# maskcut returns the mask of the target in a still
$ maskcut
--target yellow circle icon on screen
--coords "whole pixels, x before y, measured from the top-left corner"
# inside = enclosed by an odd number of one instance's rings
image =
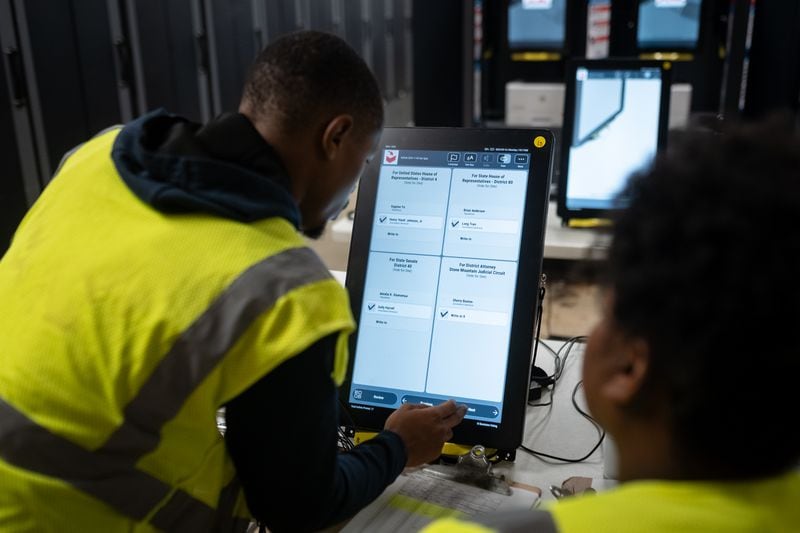
[[[541,136],[537,136],[534,140],[533,143],[536,148],[541,148],[545,146],[546,145],[546,141],[545,137]]]

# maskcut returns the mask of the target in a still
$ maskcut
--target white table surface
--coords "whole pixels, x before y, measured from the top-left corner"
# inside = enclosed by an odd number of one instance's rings
[[[572,393],[581,376],[584,344],[575,344],[568,358],[562,375],[555,386],[553,405],[545,407],[527,407],[523,444],[536,451],[567,458],[579,458],[587,454],[599,440],[599,434],[593,425],[576,411],[572,403]],[[534,485],[542,489],[544,501],[553,498],[549,490],[550,485],[560,486],[567,478],[574,476],[593,478],[592,486],[599,491],[612,485],[616,482],[604,478],[604,446],[600,446],[589,458],[579,463],[567,463],[533,456],[521,449],[517,449],[516,460],[512,463],[501,463],[494,468],[495,474],[504,474],[511,480]],[[537,365],[549,374],[553,372],[554,360],[548,351],[540,347],[537,356]],[[576,399],[583,410],[587,410],[583,389],[579,388]],[[557,351],[563,343],[559,341],[543,341]],[[540,402],[545,403],[551,399],[551,392],[544,392]]]

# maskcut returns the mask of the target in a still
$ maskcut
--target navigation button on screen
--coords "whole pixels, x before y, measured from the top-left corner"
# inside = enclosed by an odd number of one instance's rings
[[[358,400],[366,402],[380,403],[390,405],[397,403],[397,396],[393,393],[363,389],[355,389],[353,392],[353,396],[354,400]]]
[[[467,406],[467,416],[486,418],[497,418],[499,415],[499,410],[496,406],[464,402],[456,402]],[[445,402],[446,400],[438,398],[430,398],[412,395],[406,395],[401,398],[401,403],[419,404],[429,406],[435,406]]]

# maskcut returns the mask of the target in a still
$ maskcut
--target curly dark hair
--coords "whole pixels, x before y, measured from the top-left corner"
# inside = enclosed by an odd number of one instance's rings
[[[383,102],[377,82],[366,64],[347,43],[335,35],[316,31],[301,31],[281,37],[262,50],[251,67],[243,91],[242,102],[251,108],[256,119],[268,116],[278,117],[281,129],[286,132],[292,132],[313,122],[320,116],[333,118],[336,114],[349,113],[354,117],[354,127],[359,134],[370,134],[381,128],[383,121]]]
[[[760,477],[786,470],[800,460],[800,433],[795,428],[800,401],[796,388],[800,379],[800,352],[791,334],[800,324],[800,141],[788,121],[774,117],[765,123],[735,126],[722,132],[687,132],[671,140],[669,150],[655,160],[651,168],[632,177],[623,195],[630,204],[615,217],[614,236],[609,255],[609,285],[614,293],[613,317],[624,332],[646,339],[651,349],[651,366],[636,407],[646,411],[655,397],[667,398],[675,447],[686,467],[718,477]]]

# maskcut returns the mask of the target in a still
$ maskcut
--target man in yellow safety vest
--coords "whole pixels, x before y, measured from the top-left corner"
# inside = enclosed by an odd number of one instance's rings
[[[319,235],[327,220],[338,213],[376,147],[383,121],[381,92],[366,65],[341,39],[324,33],[302,32],[279,39],[262,51],[251,68],[238,113],[223,114],[202,126],[159,110],[100,134],[71,152],[23,221],[0,265],[0,531],[241,531],[254,517],[274,531],[311,531],[346,519],[375,498],[406,467],[436,458],[465,412],[451,401],[432,408],[405,407],[392,414],[379,436],[347,453],[337,451],[338,411],[336,389],[347,367],[347,339],[354,327],[347,295],[301,237]],[[227,430],[223,439],[217,428],[216,412],[225,405]]]

